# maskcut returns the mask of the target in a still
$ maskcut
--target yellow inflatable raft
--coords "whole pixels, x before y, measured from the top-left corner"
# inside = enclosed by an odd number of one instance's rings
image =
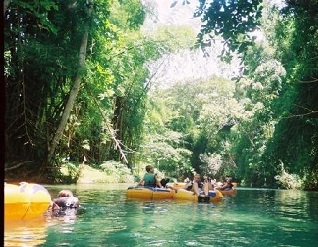
[[[136,186],[138,187],[129,187],[126,191],[126,196],[130,198],[134,198],[149,199],[149,200],[156,199],[172,199],[174,196],[176,191],[172,190],[160,188],[144,187],[139,186],[141,187]]]
[[[42,185],[22,182],[19,186],[17,185],[4,183],[4,212],[5,220],[29,219],[37,217],[43,214],[47,210],[49,206],[51,201],[51,197],[49,193]]]
[[[237,185],[237,183],[231,183],[233,184],[233,188],[229,190],[221,190],[217,189],[215,190],[221,192],[223,195],[232,196],[236,195],[237,191],[236,189]],[[167,185],[172,188],[176,190],[182,189],[186,184],[185,182],[175,182],[171,183],[168,183]],[[219,194],[218,192],[216,193]]]
[[[126,191],[126,196],[129,198],[136,198],[152,200],[153,199],[173,199],[180,200],[199,201],[198,196],[194,195],[192,191],[189,191],[184,189],[180,189],[174,190],[158,188],[145,187],[139,186],[141,187],[129,187]],[[210,202],[218,202],[222,201],[223,197],[222,193],[220,191],[216,190],[217,191],[209,191]]]
[[[197,195],[196,195],[191,191],[190,191],[183,189],[178,189],[174,197],[174,199],[179,200],[199,201],[199,199]],[[214,191],[209,191],[210,202],[218,202],[222,201],[223,197],[222,193],[220,191],[216,190]]]
[[[237,191],[234,187],[233,189],[227,190],[219,190],[223,195],[232,196],[236,195]]]
[[[174,189],[180,189],[184,187],[187,183],[183,182],[174,182],[172,183],[167,183],[167,186],[169,186]]]
[[[232,189],[219,190],[223,195],[232,196],[236,195],[237,193],[237,189],[236,189],[238,184],[233,182],[233,184],[232,182],[233,185]]]

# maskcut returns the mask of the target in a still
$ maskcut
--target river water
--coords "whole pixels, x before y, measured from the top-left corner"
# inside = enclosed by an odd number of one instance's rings
[[[239,189],[236,197],[225,197],[221,203],[199,203],[169,200],[149,201],[134,199],[127,199],[125,193],[128,184],[90,184],[85,185],[45,186],[53,197],[62,189],[71,189],[80,200],[82,208],[77,216],[51,217],[40,217],[36,219],[26,221],[6,222],[4,233],[4,246],[74,246],[78,247],[101,246],[141,246],[161,246],[170,247],[194,246],[237,247],[242,246],[269,247],[284,246],[293,247],[300,246],[307,247],[318,246],[318,192],[287,191],[283,190]]]

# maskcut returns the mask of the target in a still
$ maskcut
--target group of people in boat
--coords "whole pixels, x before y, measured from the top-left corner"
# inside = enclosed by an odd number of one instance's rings
[[[185,184],[182,188],[187,190],[192,191],[198,196],[209,196],[209,191],[213,191],[214,189],[225,190],[229,190],[233,189],[232,177],[226,177],[224,183],[216,182],[216,180],[211,178],[207,176],[203,176],[203,182],[200,174],[195,174],[193,180],[187,178],[184,180]],[[137,186],[156,187],[160,188],[175,189],[171,186],[167,185],[170,179],[159,179],[157,175],[154,171],[156,171],[152,165],[146,165],[146,172],[143,177],[137,185]]]
[[[187,177],[184,181],[185,185],[181,188],[186,190],[191,191],[198,196],[211,196],[208,194],[215,189],[224,190],[229,190],[233,189],[232,178],[227,176],[224,183],[216,182],[216,180],[211,178],[207,176],[203,176],[203,182],[200,174],[195,174],[192,181]],[[80,206],[79,199],[73,195],[72,191],[68,190],[62,190],[58,193],[57,197],[52,200],[48,212],[52,215],[56,216],[69,215],[76,214],[78,209]],[[170,189],[176,189],[168,184],[170,180],[168,178],[164,178],[160,180],[155,172],[155,168],[151,165],[146,165],[146,172],[143,177],[137,185],[137,186],[154,187]]]

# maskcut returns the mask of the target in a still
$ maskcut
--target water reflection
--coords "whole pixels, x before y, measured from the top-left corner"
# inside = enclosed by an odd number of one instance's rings
[[[79,198],[82,206],[85,210],[74,218],[66,217],[55,218],[57,217],[48,218],[42,222],[42,231],[33,230],[34,234],[30,234],[26,231],[32,231],[32,227],[27,226],[23,229],[10,229],[6,227],[5,233],[6,237],[6,246],[37,246],[43,247],[60,246],[123,246],[127,247],[162,246],[174,247],[193,246],[236,246],[266,247],[281,246],[300,247],[314,246],[318,241],[317,233],[318,229],[318,194],[314,193],[268,190],[239,190],[235,197],[225,197],[221,203],[200,203],[185,201],[163,200],[138,200],[125,198],[125,190],[128,186],[118,186],[96,185],[92,186],[87,185],[76,187],[69,187]],[[42,241],[32,245],[28,245],[28,236],[33,236],[32,239]],[[57,193],[62,187],[50,187],[52,194]],[[25,245],[16,245],[16,239],[12,236],[17,236]]]
[[[4,246],[14,246],[19,247],[19,246],[23,247],[28,246],[32,247],[33,246],[38,246],[46,242],[47,234],[47,229],[48,223],[44,217],[35,219],[23,220],[5,221],[4,228]]]
[[[310,219],[308,207],[309,207],[309,199],[306,192],[297,191],[293,190],[287,191],[282,191],[278,190],[275,194],[275,209],[281,218],[285,220],[301,222],[308,221],[306,220]]]

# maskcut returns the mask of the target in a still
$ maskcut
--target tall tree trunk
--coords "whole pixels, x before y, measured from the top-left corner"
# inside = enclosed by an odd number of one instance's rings
[[[82,78],[82,71],[84,67],[85,63],[87,45],[88,37],[89,24],[91,15],[92,8],[90,5],[88,8],[88,13],[87,18],[84,24],[84,32],[80,49],[79,60],[79,66],[78,64],[77,74],[75,78],[74,84],[71,90],[68,101],[66,105],[59,125],[57,130],[51,143],[49,144],[48,149],[47,163],[49,164],[50,163],[52,159],[57,146],[65,129],[66,125],[80,89],[80,86]]]
[[[11,2],[11,0],[4,0],[3,7],[3,11],[4,17],[6,12],[6,11],[8,7]]]

